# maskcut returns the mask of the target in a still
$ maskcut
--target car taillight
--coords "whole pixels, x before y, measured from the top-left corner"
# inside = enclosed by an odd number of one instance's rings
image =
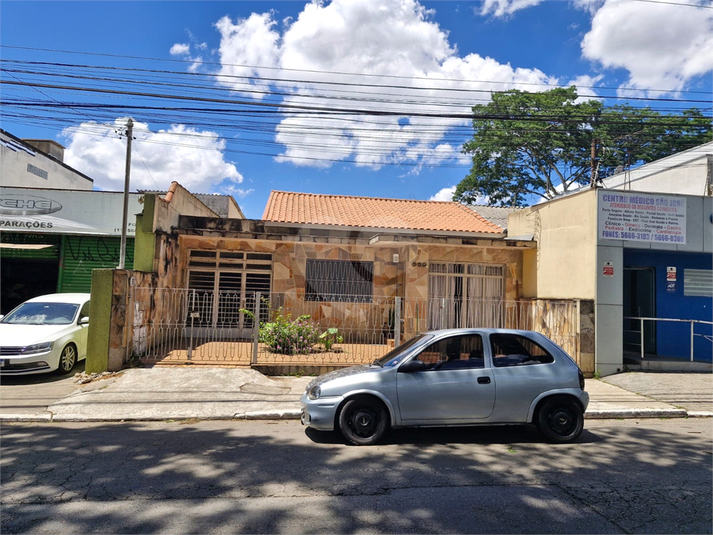
[[[583,390],[584,390],[585,386],[585,382],[583,373],[582,373],[581,369],[579,370],[578,371],[579,381],[580,389]]]

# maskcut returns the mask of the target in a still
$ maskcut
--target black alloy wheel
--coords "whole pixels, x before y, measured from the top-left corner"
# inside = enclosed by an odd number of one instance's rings
[[[547,440],[553,443],[568,443],[577,439],[580,435],[583,429],[583,412],[581,407],[576,401],[563,397],[553,397],[545,401],[539,410],[536,421],[537,427]]]
[[[378,443],[384,436],[389,426],[389,418],[387,410],[379,400],[365,398],[358,398],[349,401],[345,404],[339,416],[339,427],[345,439],[356,445],[370,445]]]

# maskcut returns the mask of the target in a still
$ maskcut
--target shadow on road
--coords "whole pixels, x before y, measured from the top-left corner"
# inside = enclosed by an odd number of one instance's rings
[[[26,375],[0,375],[0,385],[27,385],[53,383],[70,380],[73,378],[76,373],[81,373],[85,371],[85,361],[81,360],[70,373],[65,374],[61,374],[56,371],[47,373]]]
[[[445,444],[516,444],[520,443],[539,444],[546,444],[545,440],[533,425],[513,425],[511,426],[484,426],[450,427],[408,428],[390,430],[383,441],[383,445],[422,445]],[[338,431],[327,432],[317,431],[311,428],[305,428],[305,435],[313,442],[317,444],[336,444],[349,445]],[[599,442],[603,439],[585,428],[576,443],[583,444]]]
[[[165,531],[176,522],[175,512],[158,506],[141,516],[134,512],[139,503],[180,500],[184,509],[180,532],[204,532],[207,500],[226,499],[231,506],[210,512],[211,531],[235,533],[279,533],[291,517],[303,518],[305,531],[350,533],[378,525],[380,531],[456,532],[455,515],[468,515],[477,521],[471,531],[485,533],[503,532],[501,507],[489,501],[508,500],[507,510],[517,513],[506,526],[517,531],[590,532],[592,518],[614,531],[645,532],[652,530],[676,531],[675,519],[687,517],[710,527],[711,455],[685,433],[637,425],[601,427],[585,432],[576,444],[555,446],[544,443],[535,429],[528,426],[395,430],[384,445],[369,447],[345,446],[337,433],[304,432],[297,422],[275,422],[275,427],[253,422],[177,422],[148,424],[51,425],[3,425],[1,468],[3,533],[52,530],[52,505],[74,505],[70,520],[62,519],[67,532],[84,533],[102,531],[137,533]],[[444,510],[443,498],[453,495],[464,501],[456,514]],[[638,513],[664,523],[626,527]],[[269,509],[257,513],[250,498],[274,498]],[[373,499],[383,497],[376,508]],[[91,503],[107,503],[103,509]]]

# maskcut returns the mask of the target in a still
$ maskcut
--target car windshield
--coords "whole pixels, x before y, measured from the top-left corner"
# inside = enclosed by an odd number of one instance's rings
[[[387,353],[382,357],[374,361],[373,364],[385,367],[393,367],[400,363],[408,350],[421,341],[433,337],[429,334],[421,334],[414,337]]]
[[[0,323],[7,324],[38,325],[58,325],[71,324],[80,305],[71,303],[37,302],[25,302],[6,316],[0,320]]]

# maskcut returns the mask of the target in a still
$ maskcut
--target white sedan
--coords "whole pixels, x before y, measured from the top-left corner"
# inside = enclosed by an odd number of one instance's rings
[[[20,375],[50,372],[69,373],[81,359],[85,359],[87,351],[87,338],[89,319],[90,293],[67,293],[46,295],[33,298],[25,302],[0,319],[0,375]]]

